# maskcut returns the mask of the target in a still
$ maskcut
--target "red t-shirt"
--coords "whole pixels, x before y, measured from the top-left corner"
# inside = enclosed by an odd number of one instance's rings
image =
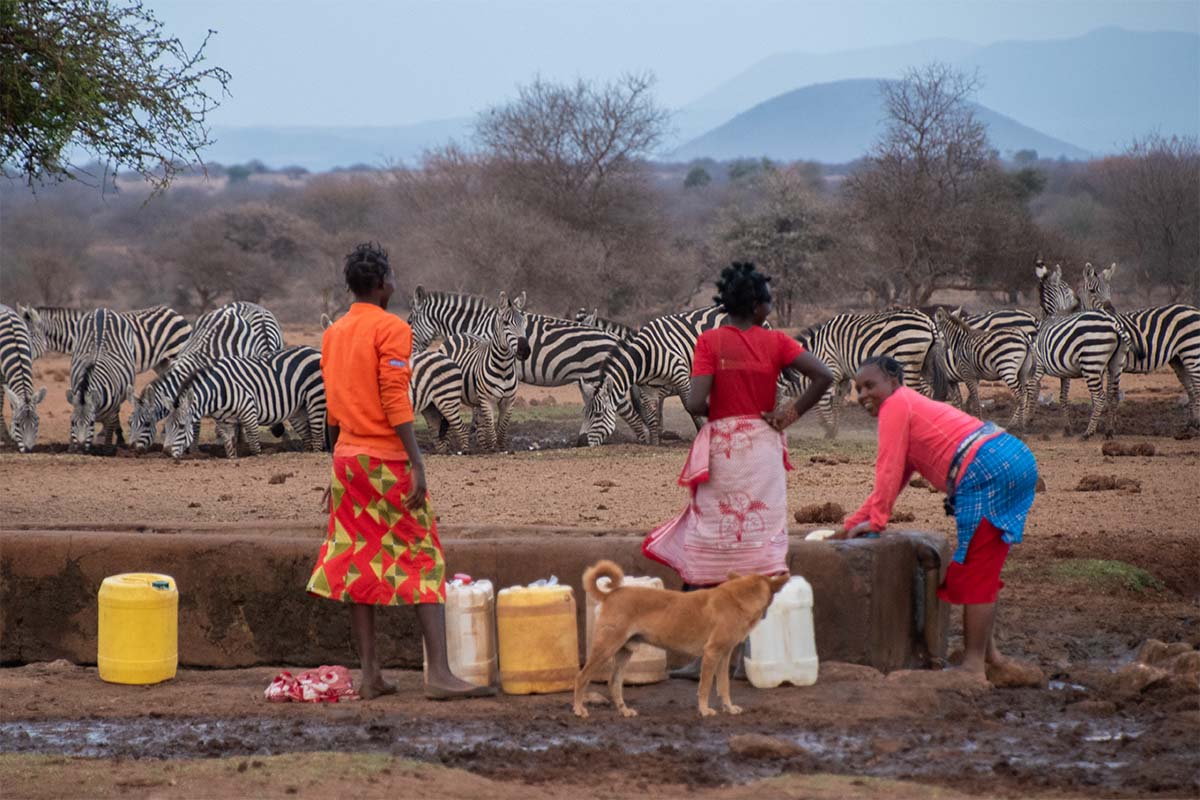
[[[765,329],[756,325],[744,332],[730,324],[702,333],[696,343],[692,368],[692,376],[713,375],[713,384],[709,399],[709,420],[742,415],[758,415],[775,407],[776,381],[782,369],[794,361],[804,350],[794,339],[779,331]]]

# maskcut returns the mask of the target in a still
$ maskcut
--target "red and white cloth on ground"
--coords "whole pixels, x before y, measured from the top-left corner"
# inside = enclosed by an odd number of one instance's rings
[[[680,485],[690,488],[692,500],[680,515],[652,531],[643,542],[643,554],[676,570],[687,584],[714,585],[726,581],[730,572],[768,574],[787,570],[787,518],[786,473],[790,468],[784,435],[757,416],[733,416],[709,422],[699,430],[679,478]]]
[[[308,671],[295,676],[286,671],[280,673],[264,692],[266,699],[273,702],[338,702],[359,699],[359,695],[353,687],[351,677],[347,668],[340,666],[322,666],[317,669]]]

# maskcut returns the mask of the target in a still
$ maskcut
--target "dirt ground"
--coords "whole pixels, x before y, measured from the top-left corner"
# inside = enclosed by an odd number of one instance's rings
[[[32,665],[0,670],[0,773],[5,797],[110,796],[131,791],[142,796],[326,796],[334,786],[367,797],[411,788],[413,780],[438,793],[485,792],[495,797],[679,796],[693,791],[709,797],[1196,796],[1200,788],[1200,689],[1190,677],[1159,675],[1143,686],[1129,663],[1147,638],[1200,647],[1200,546],[1200,439],[1174,439],[1184,417],[1174,374],[1125,377],[1118,443],[1154,445],[1155,455],[1107,456],[1101,440],[1063,439],[1057,408],[1041,408],[1028,439],[1048,488],[1037,498],[1026,533],[1006,564],[998,640],[1001,650],[1037,663],[1051,681],[1045,688],[979,690],[932,673],[884,676],[864,668],[825,664],[817,686],[759,692],[737,683],[733,693],[747,714],[697,722],[693,684],[678,681],[626,691],[643,716],[623,721],[601,706],[587,723],[575,720],[563,695],[440,705],[421,700],[418,675],[399,672],[400,697],[333,707],[269,705],[260,696],[275,670],[183,671],[175,681],[147,689],[100,684],[92,667]],[[140,458],[66,455],[65,359],[37,361],[35,384],[49,386],[39,451],[27,456],[0,450],[0,526],[52,528],[70,524],[155,525],[283,519],[322,528],[321,495],[329,457],[273,447],[261,458],[197,458],[176,463],[156,452]],[[512,454],[426,457],[438,519],[448,527],[480,522],[565,525],[642,532],[678,512],[686,498],[675,482],[692,432],[676,401],[669,402],[667,427],[683,437],[656,449],[625,443],[590,449],[570,449],[581,418],[574,389],[522,389]],[[874,425],[858,408],[849,408],[838,440],[826,441],[814,419],[803,420],[791,438],[791,507],[832,501],[851,511],[871,488]],[[951,533],[938,494],[909,487],[896,507],[915,516],[907,526]],[[1139,481],[1137,489],[1077,492],[1086,475]],[[1075,381],[1075,425],[1081,429],[1086,412],[1084,387]],[[1006,420],[1006,397],[989,393],[994,419]]]

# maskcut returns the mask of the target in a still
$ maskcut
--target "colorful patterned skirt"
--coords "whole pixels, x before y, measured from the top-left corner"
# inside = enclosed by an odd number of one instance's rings
[[[678,516],[654,529],[643,542],[643,554],[678,571],[685,583],[703,586],[724,583],[731,571],[743,574],[770,574],[786,571],[788,551],[786,473],[790,468],[784,436],[759,417],[737,416],[709,422],[698,432],[678,481],[692,492],[689,504]]]
[[[438,603],[445,602],[445,563],[429,499],[415,514],[405,509],[404,500],[411,487],[410,466],[406,460],[384,460],[365,455],[333,458],[330,516],[327,535],[307,587],[308,594],[344,602],[375,605]]]

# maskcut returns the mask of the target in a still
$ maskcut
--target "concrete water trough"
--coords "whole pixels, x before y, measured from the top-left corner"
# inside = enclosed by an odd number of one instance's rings
[[[138,571],[168,573],[176,579],[180,591],[179,654],[180,666],[223,668],[262,665],[356,664],[345,606],[309,596],[303,591],[324,535],[322,529],[290,523],[258,523],[250,525],[155,528],[121,525],[51,530],[0,528],[0,662],[9,665],[63,658],[86,665],[96,661],[97,591],[106,575]],[[873,540],[828,543],[803,541],[803,530],[794,530],[788,561],[792,574],[804,576],[813,586],[815,631],[819,658],[868,665],[884,671],[925,666],[945,656],[949,609],[934,594],[939,573],[924,568],[917,557],[932,550],[940,555],[942,575],[952,550],[941,535],[905,533]],[[542,526],[518,528],[444,526],[440,531],[450,571],[490,578],[498,588],[554,575],[575,588],[581,628],[584,605],[580,582],[583,569],[602,558],[613,559],[630,575],[656,575],[670,588],[679,588],[675,573],[642,557],[638,532]],[[418,668],[422,659],[416,617],[404,608],[382,609],[379,650],[385,667]]]

